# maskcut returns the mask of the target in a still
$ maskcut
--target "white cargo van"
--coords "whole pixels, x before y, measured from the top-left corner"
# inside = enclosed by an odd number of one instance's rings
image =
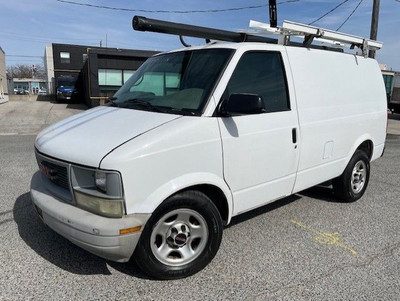
[[[155,278],[170,279],[188,276],[200,270],[212,260],[221,242],[223,226],[229,224],[232,217],[326,181],[333,180],[333,188],[339,200],[355,201],[363,195],[367,187],[370,173],[370,162],[382,156],[385,145],[387,110],[385,89],[379,67],[375,60],[361,56],[305,47],[278,45],[260,42],[223,43],[218,42],[157,55],[147,60],[105,106],[94,108],[53,125],[39,134],[35,143],[36,155],[40,171],[34,174],[31,185],[31,196],[36,209],[45,224],[80,247],[109,260],[125,262],[133,258],[144,272]]]

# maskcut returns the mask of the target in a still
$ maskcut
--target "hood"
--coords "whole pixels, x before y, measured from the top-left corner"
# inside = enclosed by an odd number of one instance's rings
[[[35,142],[35,147],[43,154],[66,161],[93,167],[98,167],[102,159],[111,151],[127,141],[165,123],[181,117],[177,115],[110,107],[101,106],[70,117],[51,126],[41,132],[38,136]]]

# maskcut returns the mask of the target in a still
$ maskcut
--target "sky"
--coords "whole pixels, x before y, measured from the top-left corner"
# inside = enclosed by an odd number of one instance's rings
[[[264,5],[258,8],[214,13],[158,13],[112,10],[75,5],[55,0],[0,0],[0,46],[6,54],[6,63],[8,67],[17,64],[41,64],[45,46],[52,43],[58,43],[99,46],[101,41],[103,46],[122,48],[166,51],[182,47],[177,36],[145,32],[135,32],[131,25],[133,16],[138,15],[156,19],[235,31],[248,29],[249,19],[269,23],[268,0],[159,0],[155,1],[145,0],[69,0],[74,2],[141,10],[156,10],[179,11],[207,10]],[[377,52],[377,62],[388,65],[388,69],[400,71],[400,0],[380,0],[378,40],[384,43],[383,48]],[[283,19],[303,23],[310,23],[335,7],[344,0],[300,0],[295,2],[278,4],[278,25],[282,25]],[[370,34],[370,29],[373,0],[363,0],[358,8],[339,31],[368,38]],[[360,0],[349,0],[344,4],[313,25],[320,27],[335,30],[340,26],[360,2]],[[188,39],[190,44],[201,44],[202,41]],[[278,3],[286,0],[277,0]]]

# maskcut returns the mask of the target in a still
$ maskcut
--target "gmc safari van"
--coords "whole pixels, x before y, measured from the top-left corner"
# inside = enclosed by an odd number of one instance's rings
[[[218,42],[157,55],[147,60],[106,105],[89,110],[52,125],[37,136],[35,148],[39,171],[34,174],[31,184],[31,198],[38,213],[45,224],[80,247],[107,260],[126,262],[132,258],[144,272],[154,278],[171,279],[189,276],[204,268],[216,254],[221,243],[223,227],[229,224],[232,217],[332,179],[334,192],[339,200],[350,202],[359,199],[366,191],[370,174],[370,162],[382,156],[385,145],[387,118],[386,93],[379,66],[374,59],[339,52],[258,42],[244,42],[236,43]]]

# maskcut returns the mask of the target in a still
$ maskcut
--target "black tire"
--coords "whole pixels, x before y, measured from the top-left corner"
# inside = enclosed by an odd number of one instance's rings
[[[219,248],[222,238],[222,233],[223,229],[221,216],[218,210],[212,201],[203,193],[196,191],[185,191],[169,198],[160,205],[154,212],[146,224],[138,244],[133,255],[133,258],[141,270],[152,278],[161,279],[177,279],[187,277],[196,273],[205,267],[215,256]],[[187,249],[191,252],[187,254]]]
[[[370,173],[370,164],[369,159],[366,153],[361,150],[357,150],[351,159],[346,168],[340,177],[334,179],[332,183],[335,196],[339,199],[345,202],[353,202],[361,198],[365,191],[368,185]]]

